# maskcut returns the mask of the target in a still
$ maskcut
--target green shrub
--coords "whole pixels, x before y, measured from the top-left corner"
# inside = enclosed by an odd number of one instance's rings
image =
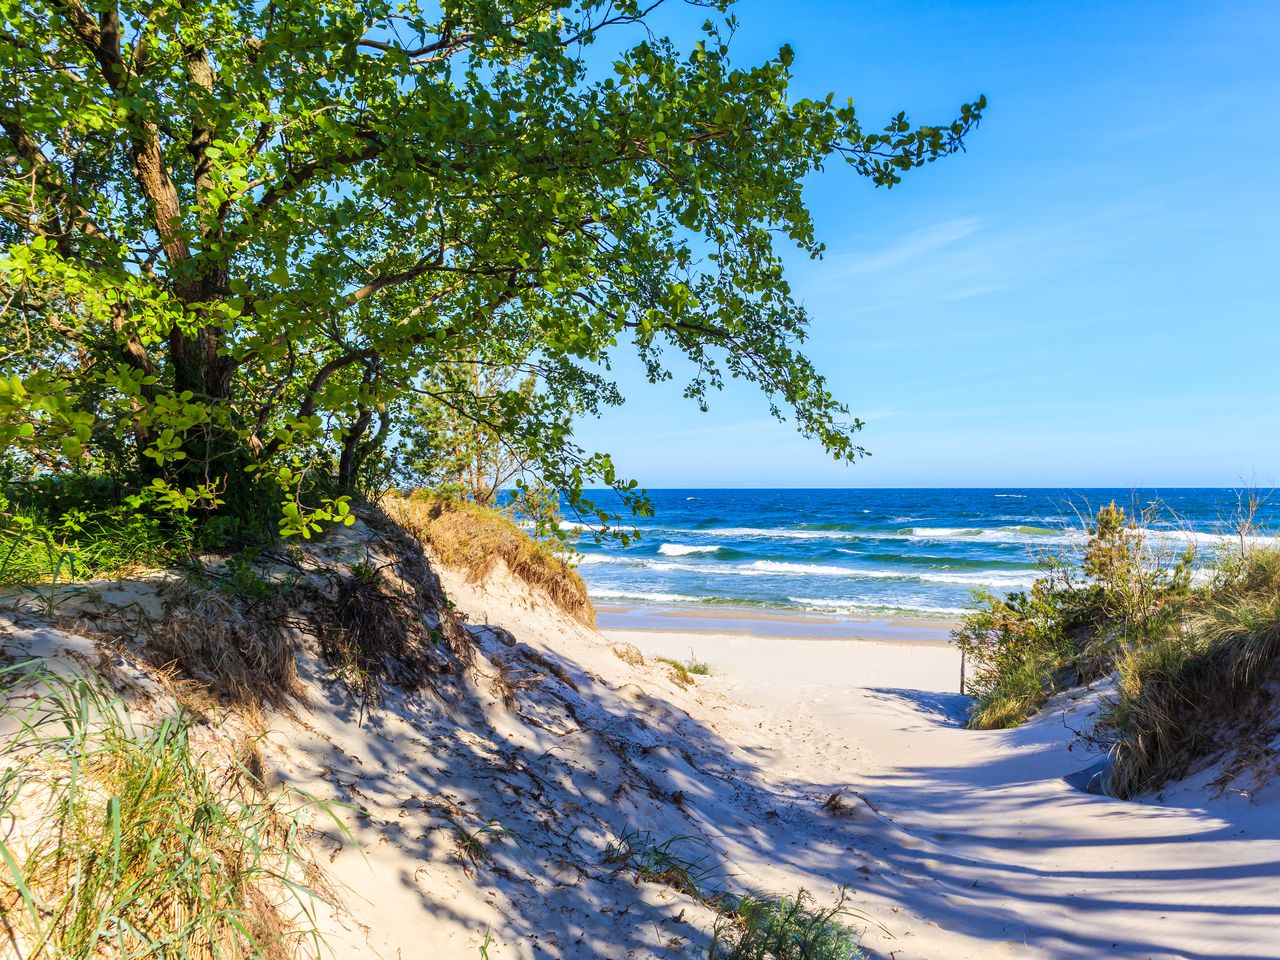
[[[976,697],[968,725],[981,730],[1014,726],[1038,710],[1053,692],[1073,683],[1092,679],[1102,667],[1089,638],[1103,614],[1098,590],[1073,583],[1064,568],[1052,568],[1048,576],[1035,582],[1029,592],[1014,592],[1001,599],[985,592],[975,595],[979,605],[952,634],[967,663],[966,690]]]
[[[168,516],[132,500],[106,477],[87,476],[47,477],[31,482],[6,484],[0,491],[0,584],[82,580],[144,566],[154,566],[187,554],[194,545],[193,523],[189,518]]]
[[[969,717],[970,727],[986,729],[1015,726],[1034,713],[1057,691],[1107,675],[1113,670],[1120,655],[1148,635],[1158,635],[1189,595],[1194,556],[1190,549],[1173,555],[1148,543],[1143,529],[1156,518],[1152,509],[1131,517],[1113,502],[1099,511],[1090,526],[1080,572],[1061,559],[1045,559],[1046,573],[1026,592],[1011,593],[1002,599],[986,593],[975,594],[978,605],[952,634],[969,667],[965,689],[977,698]]]

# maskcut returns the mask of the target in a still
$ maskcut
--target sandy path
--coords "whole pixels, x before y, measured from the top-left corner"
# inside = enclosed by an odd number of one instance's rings
[[[902,907],[954,936],[940,947],[931,935],[928,954],[912,949],[912,920],[902,921],[903,953],[932,959],[1002,956],[1070,958],[1280,958],[1280,786],[1253,801],[1233,795],[1207,801],[1208,792],[1195,784],[1174,792],[1165,805],[1123,802],[1081,793],[1061,779],[1097,760],[1068,729],[1086,722],[1089,704],[1067,702],[1018,731],[976,732],[959,729],[958,660],[955,650],[935,645],[621,632],[610,634],[658,655],[685,657],[692,651],[714,669],[709,687],[742,704],[721,726],[734,725],[734,742],[751,743],[761,772],[778,782],[849,785],[906,833],[903,843],[877,842],[871,853],[919,890]]]

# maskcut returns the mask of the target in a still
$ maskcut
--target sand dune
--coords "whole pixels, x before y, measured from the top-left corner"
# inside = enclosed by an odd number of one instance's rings
[[[305,645],[298,663],[308,702],[271,717],[263,751],[269,778],[345,804],[354,842],[318,820],[311,851],[332,882],[337,907],[319,914],[326,940],[335,957],[478,957],[482,945],[490,958],[694,957],[715,921],[715,911],[669,883],[643,879],[617,850],[620,838],[671,839],[707,889],[793,894],[802,886],[827,903],[847,888],[868,955],[899,960],[965,960],[996,957],[1280,958],[1280,788],[1209,799],[1208,774],[1171,792],[1164,803],[1125,803],[1084,793],[1063,780],[1098,759],[1072,732],[1085,724],[1095,695],[1063,699],[1019,731],[973,732],[961,729],[956,651],[938,642],[834,640],[596,630],[579,625],[500,571],[479,587],[446,570],[441,577],[474,642],[474,663],[423,693],[389,690],[380,704],[359,705],[329,679],[315,652]],[[18,616],[1,624],[8,656],[42,655],[70,663],[93,662],[92,642]],[[712,671],[686,686],[656,656],[687,658],[692,650]],[[369,556],[357,537],[351,555]]]

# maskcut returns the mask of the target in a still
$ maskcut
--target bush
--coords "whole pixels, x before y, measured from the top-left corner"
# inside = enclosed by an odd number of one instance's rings
[[[990,729],[1015,725],[1039,709],[1055,689],[1093,674],[1096,666],[1084,657],[1083,635],[1099,613],[1097,592],[1080,589],[1055,575],[1035,582],[1029,592],[1010,593],[1003,599],[983,592],[977,595],[980,606],[966,618],[952,636],[972,669],[966,676],[966,691],[977,697],[969,721],[973,728]]]
[[[979,605],[952,634],[972,670],[965,688],[976,696],[968,726],[985,729],[1015,726],[1037,711],[1054,692],[1104,676],[1113,670],[1120,654],[1145,636],[1159,632],[1177,605],[1189,595],[1194,556],[1190,549],[1175,556],[1148,544],[1143,529],[1155,518],[1151,510],[1140,513],[1141,523],[1113,502],[1100,510],[1089,529],[1080,573],[1060,559],[1046,559],[1046,574],[1035,582],[1029,592],[1010,593],[1003,599],[983,592],[975,595]]]
[[[0,492],[0,585],[88,579],[135,568],[159,565],[189,552],[194,542],[191,520],[170,518],[132,503],[110,480],[93,476],[45,478],[37,482],[5,485]]]

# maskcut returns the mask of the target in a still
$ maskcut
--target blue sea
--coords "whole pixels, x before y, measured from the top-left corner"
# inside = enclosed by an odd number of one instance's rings
[[[1027,588],[1037,575],[1037,560],[1047,554],[1078,560],[1085,518],[1113,500],[1129,509],[1162,504],[1161,516],[1151,522],[1152,542],[1175,551],[1192,541],[1205,559],[1232,541],[1231,518],[1238,513],[1237,491],[1225,489],[1130,490],[1114,489],[692,489],[649,491],[655,515],[635,521],[642,538],[628,546],[579,539],[580,570],[597,604],[636,607],[741,608],[856,618],[903,616],[955,619],[970,605],[975,589],[1000,593]],[[1280,532],[1280,499],[1267,502],[1255,518],[1264,537]]]

